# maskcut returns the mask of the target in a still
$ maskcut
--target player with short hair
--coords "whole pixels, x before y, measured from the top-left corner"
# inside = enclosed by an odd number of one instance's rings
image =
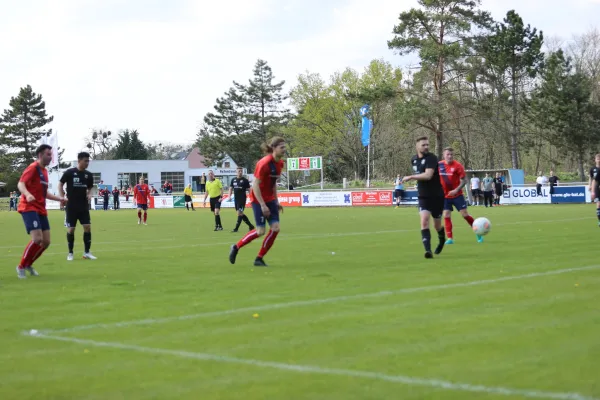
[[[220,211],[221,205],[221,201],[223,194],[223,187],[222,182],[218,179],[216,179],[213,171],[209,169],[208,175],[208,179],[206,182],[206,192],[203,203],[205,207],[207,197],[210,196],[210,208],[212,213],[213,211],[215,218],[215,227],[214,231],[218,231],[223,230],[221,222]]]
[[[142,210],[143,212],[143,224],[147,226],[147,214],[148,206],[150,198],[150,190],[148,186],[145,182],[144,176],[140,176],[138,184],[134,186],[134,200],[137,206],[138,224],[139,226],[142,222]]]
[[[279,203],[277,197],[277,181],[280,177],[284,162],[283,158],[286,151],[286,144],[284,139],[280,137],[273,137],[269,143],[261,146],[265,155],[257,164],[254,173],[255,178],[250,193],[255,219],[256,229],[252,230],[241,239],[238,243],[231,246],[229,257],[230,262],[234,265],[239,249],[265,234],[267,221],[270,226],[270,231],[264,240],[253,266],[267,267],[263,259],[273,245],[280,230],[279,214],[283,212],[283,208]]]
[[[467,183],[466,173],[463,165],[454,159],[454,149],[450,147],[444,148],[444,160],[439,162],[439,171],[441,183],[444,191],[444,209],[443,213],[445,229],[448,238],[445,244],[454,244],[453,237],[453,227],[451,218],[451,214],[454,207],[458,211],[471,227],[474,220],[469,214],[467,210],[467,204],[463,194],[463,189]],[[483,237],[477,236],[478,241],[482,241]]]
[[[44,143],[36,149],[37,160],[28,166],[24,171],[17,186],[21,196],[21,200],[18,205],[18,211],[23,219],[27,233],[31,236],[31,240],[25,249],[20,262],[16,269],[18,278],[25,279],[27,271],[32,276],[38,276],[37,271],[33,268],[33,264],[50,245],[50,228],[46,206],[46,198],[64,203],[65,199],[47,192],[48,188],[48,172],[46,168],[52,161],[52,147]]]
[[[98,259],[90,253],[91,243],[91,221],[89,209],[89,205],[92,195],[91,191],[94,185],[93,178],[93,174],[87,170],[90,159],[90,154],[86,152],[82,152],[78,154],[78,165],[74,168],[67,169],[61,178],[58,187],[60,196],[67,198],[65,223],[67,227],[67,233],[68,251],[67,260],[71,262],[74,258],[73,252],[74,246],[74,233],[78,221],[83,227],[84,232],[83,236],[84,248],[83,258],[93,260]],[[63,186],[67,185],[66,196]]]
[[[429,227],[431,216],[434,220],[434,227],[438,233],[439,243],[434,254],[440,254],[443,249],[446,240],[444,228],[441,223],[444,205],[444,193],[440,179],[438,160],[436,156],[429,152],[429,142],[428,138],[424,136],[417,139],[416,144],[417,154],[411,158],[412,170],[418,174],[403,177],[403,182],[407,182],[413,180],[417,180],[419,211],[420,209],[421,229],[422,240],[425,251],[425,258],[434,258],[431,249],[431,235]]]
[[[192,211],[195,211],[192,197],[193,195],[192,185],[188,183],[188,185],[184,190],[184,199],[186,207],[186,208],[189,212],[189,205],[191,204]]]
[[[251,223],[247,216],[244,213],[246,202],[246,193],[250,188],[250,184],[247,178],[243,177],[243,167],[238,167],[236,172],[237,174],[236,178],[232,179],[229,192],[230,202],[233,193],[236,212],[238,217],[237,220],[236,225],[232,232],[237,232],[242,222],[245,222],[251,231],[256,228]]]
[[[592,201],[596,203],[597,210],[598,226],[600,226],[600,153],[595,155],[595,166],[590,169],[589,188],[591,195]]]

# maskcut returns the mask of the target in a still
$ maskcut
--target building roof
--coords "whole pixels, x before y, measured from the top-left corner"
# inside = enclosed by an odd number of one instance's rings
[[[189,168],[198,169],[204,168],[208,168],[205,164],[205,160],[204,156],[201,155],[198,147],[194,147],[190,152],[185,158],[188,162]]]

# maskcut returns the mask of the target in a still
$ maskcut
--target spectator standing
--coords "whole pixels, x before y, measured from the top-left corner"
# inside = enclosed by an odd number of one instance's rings
[[[480,187],[480,178],[475,175],[473,175],[471,179],[471,191],[473,199],[473,205],[478,206],[480,203],[481,190]]]
[[[482,183],[483,188],[484,204],[487,209],[489,203],[489,207],[493,207],[494,180],[490,175],[489,173],[486,173]]]

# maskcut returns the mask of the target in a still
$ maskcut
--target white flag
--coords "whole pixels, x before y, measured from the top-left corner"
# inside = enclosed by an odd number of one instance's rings
[[[48,138],[46,143],[51,146],[52,146],[52,160],[49,166],[47,167],[52,168],[57,167],[59,163],[58,156],[58,142],[57,133],[53,132],[51,136]]]

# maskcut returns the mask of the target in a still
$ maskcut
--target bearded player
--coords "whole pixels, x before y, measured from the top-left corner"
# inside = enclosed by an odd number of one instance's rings
[[[26,247],[20,262],[16,269],[18,278],[25,279],[27,271],[32,276],[39,276],[33,267],[33,263],[37,260],[50,245],[50,228],[46,206],[46,199],[58,201],[64,204],[65,198],[48,193],[48,172],[46,168],[52,161],[52,147],[44,144],[36,149],[37,160],[28,166],[24,171],[17,186],[22,196],[17,209],[23,219],[27,233],[31,236],[31,240]]]
[[[143,212],[143,224],[147,226],[147,212],[150,194],[150,190],[148,186],[145,182],[143,175],[139,178],[139,182],[134,188],[134,198],[137,205],[138,215],[138,225],[142,223],[142,210]]]
[[[230,262],[234,265],[239,249],[265,234],[267,221],[270,226],[270,231],[264,240],[257,257],[254,262],[254,266],[266,267],[268,265],[264,262],[263,258],[273,245],[280,230],[279,214],[284,211],[277,199],[277,181],[281,174],[284,162],[283,160],[286,150],[286,144],[284,139],[280,137],[275,137],[267,144],[263,144],[262,148],[266,155],[257,164],[254,173],[255,178],[250,193],[256,224],[256,229],[252,230],[237,243],[231,246],[229,257]]]
[[[444,192],[444,208],[443,215],[446,233],[448,238],[445,244],[454,244],[451,215],[454,207],[471,227],[474,220],[469,214],[467,210],[467,205],[463,193],[463,189],[467,182],[465,170],[462,164],[454,160],[454,149],[450,147],[444,148],[444,160],[439,162],[439,169],[440,179]],[[477,235],[477,241],[482,242],[484,237]]]

